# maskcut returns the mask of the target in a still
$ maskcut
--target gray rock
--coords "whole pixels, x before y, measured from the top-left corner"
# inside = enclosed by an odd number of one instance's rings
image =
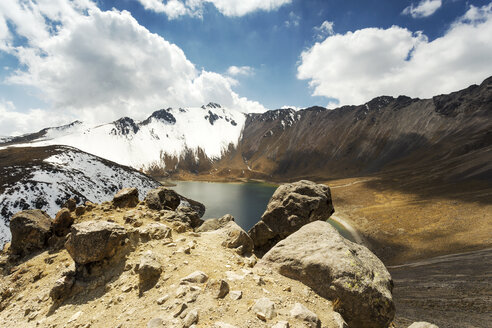
[[[181,279],[181,281],[185,282],[196,283],[203,283],[207,281],[208,280],[208,276],[203,272],[201,271],[196,271]]]
[[[155,285],[160,276],[162,272],[162,268],[160,264],[157,260],[155,255],[150,251],[146,251],[143,255],[140,260],[139,267],[138,266],[139,282],[140,286],[149,287]]]
[[[230,221],[234,221],[234,217],[229,214],[227,214],[220,218],[214,218],[206,220],[204,222],[201,226],[196,229],[197,232],[206,232],[210,231],[217,230],[227,225]]]
[[[158,305],[162,305],[163,304],[169,299],[169,295],[167,294],[163,296],[158,299],[156,300],[158,301],[156,301]]]
[[[121,190],[114,196],[113,201],[113,205],[117,207],[133,207],[137,206],[139,202],[138,195],[138,190],[135,188],[125,188]]]
[[[253,242],[247,233],[233,221],[231,221],[222,228],[211,233],[216,233],[220,235],[223,240],[222,246],[229,248],[241,248],[242,254],[247,254],[252,252],[253,248]]]
[[[67,298],[70,294],[72,288],[75,282],[75,271],[67,271],[61,274],[63,275],[56,281],[49,294],[53,301],[60,302]]]
[[[238,300],[242,298],[242,291],[230,291],[229,293],[229,297],[233,300]]]
[[[191,207],[187,206],[179,206],[176,211],[178,215],[177,214],[177,218],[179,218],[183,221],[189,223],[192,228],[196,228],[201,226],[204,222],[205,221],[201,219],[201,215]]]
[[[163,187],[159,187],[159,188],[151,190],[148,192],[144,200],[147,206],[151,209],[158,210],[162,210],[166,209],[175,211],[179,205],[181,201],[179,196],[174,190]]]
[[[290,327],[288,322],[286,321],[279,321],[279,322],[272,326],[272,328],[288,328]]]
[[[407,328],[439,328],[439,327],[433,324],[426,322],[414,322]]]
[[[51,227],[52,221],[48,214],[40,210],[27,210],[16,213],[11,219],[10,224],[10,229],[12,237],[10,249],[14,254],[23,255],[27,255],[34,251],[40,250],[46,247],[47,241],[51,234]]]
[[[143,240],[147,240],[156,239],[158,240],[172,237],[172,232],[170,228],[163,224],[159,223],[151,223],[137,229],[138,232],[140,236]]]
[[[147,324],[147,328],[160,328],[164,327],[164,320],[160,318],[152,318]]]
[[[68,208],[63,208],[56,214],[55,218],[52,223],[53,233],[54,231],[55,235],[61,237],[67,235],[70,230],[70,228],[74,221],[74,217],[72,217],[71,213]]]
[[[257,266],[264,266],[275,269],[284,276],[300,281],[311,288],[322,297],[333,300],[340,300],[344,318],[350,327],[379,328],[388,326],[394,318],[395,310],[391,292],[393,287],[393,283],[390,275],[382,262],[371,252],[365,247],[351,242],[342,237],[329,223],[317,221],[306,225],[296,232],[280,242],[274,247],[262,258]]]
[[[208,282],[206,287],[213,297],[217,299],[220,298],[224,298],[229,292],[229,285],[225,280],[219,279],[221,280],[215,280],[215,279]]]
[[[122,245],[128,236],[128,234],[125,228],[115,223],[104,221],[87,221],[82,223],[72,225],[70,235],[65,245],[68,252],[77,264],[85,264],[102,260],[113,256]]]
[[[254,242],[255,250],[263,253],[269,250],[273,245],[296,231],[303,226],[311,222],[318,220],[327,220],[334,211],[330,190],[328,186],[321,184],[317,184],[306,180],[302,180],[297,182],[288,184],[280,185],[272,196],[260,221],[248,232]]]
[[[308,309],[306,307],[299,303],[295,303],[294,307],[290,310],[290,314],[292,317],[305,322],[308,327],[313,328],[319,328],[321,327],[321,323],[317,315]]]
[[[194,309],[194,310],[189,311],[188,313],[183,320],[183,326],[184,328],[188,328],[194,324],[198,322],[198,311]]]
[[[333,312],[333,320],[336,326],[334,327],[337,328],[348,328],[348,326],[347,324],[341,315],[337,312]]]
[[[271,319],[276,315],[274,303],[269,299],[267,298],[259,298],[255,303],[252,309],[255,313],[256,315],[260,314],[260,316],[264,316],[265,319]]]

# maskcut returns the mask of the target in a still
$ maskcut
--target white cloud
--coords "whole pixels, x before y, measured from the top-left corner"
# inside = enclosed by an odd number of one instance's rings
[[[38,0],[37,4],[30,1],[27,5],[16,2],[0,2],[0,19],[9,20],[17,33],[28,40],[27,45],[17,46],[12,44],[12,30],[0,40],[6,51],[16,56],[25,68],[11,73],[6,82],[38,88],[46,101],[51,104],[50,115],[62,114],[89,122],[103,122],[125,116],[141,119],[154,110],[163,106],[198,106],[213,101],[230,108],[245,112],[266,110],[261,104],[241,97],[232,90],[235,81],[229,77],[210,72],[197,70],[180,48],[156,34],[151,33],[137,22],[128,11],[102,11],[89,1],[56,0],[55,6],[50,6],[52,0]],[[58,23],[56,30],[44,17],[50,17]]]
[[[24,134],[30,132],[38,131],[44,128],[52,126],[57,126],[68,123],[68,117],[50,115],[47,111],[40,109],[32,109],[26,113],[18,112],[12,102],[8,101],[0,101],[0,135],[5,136],[14,136]]]
[[[308,79],[310,86],[314,88],[313,95],[339,99],[341,105],[362,103],[381,95],[397,96],[403,94],[414,97],[431,97],[437,94],[452,92],[474,83],[479,83],[492,74],[492,43],[489,38],[492,33],[492,4],[479,8],[471,6],[465,15],[452,24],[442,37],[429,41],[426,36],[419,32],[413,33],[407,29],[395,26],[386,29],[368,28],[342,34],[335,34],[318,43],[302,53],[297,75],[299,79]]]
[[[293,12],[291,11],[288,16],[288,20],[285,21],[284,24],[287,27],[292,27],[290,26],[296,27],[300,25],[300,23],[301,17]]]
[[[186,15],[201,17],[204,4],[209,3],[215,6],[217,10],[226,16],[236,17],[245,15],[259,10],[268,11],[275,10],[282,6],[291,2],[293,0],[137,0],[143,5],[145,9],[154,11],[160,13],[164,13],[171,19]]]
[[[401,14],[410,15],[414,18],[421,18],[430,16],[436,12],[442,5],[442,0],[421,0],[416,6],[412,4],[404,9]]]
[[[230,66],[227,70],[227,74],[231,76],[237,76],[241,75],[248,76],[254,75],[254,73],[255,73],[253,68],[249,66]]]
[[[333,35],[334,33],[334,22],[329,21],[325,21],[318,27],[314,27],[315,32],[316,30],[317,36],[315,36],[319,39],[321,39],[327,36]]]

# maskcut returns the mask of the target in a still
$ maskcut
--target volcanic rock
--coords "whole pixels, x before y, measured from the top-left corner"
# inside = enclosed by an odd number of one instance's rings
[[[262,252],[268,251],[274,244],[290,235],[306,224],[318,220],[327,220],[334,211],[330,190],[328,186],[305,180],[303,180],[293,183],[285,184],[278,187],[269,202],[266,210],[261,219],[248,233],[254,241],[255,250]]]
[[[26,255],[33,251],[43,249],[46,245],[48,238],[50,237],[51,219],[45,211],[37,210],[27,210],[16,213],[12,218],[10,222],[10,228],[12,236],[10,249],[15,254]]]
[[[145,203],[150,209],[159,210],[167,209],[174,210],[178,207],[181,201],[179,196],[174,190],[163,187],[159,187],[148,192],[145,198]]]
[[[113,200],[113,204],[117,207],[134,207],[139,203],[138,194],[138,189],[136,188],[125,188],[121,190],[114,196]]]
[[[72,217],[70,210],[67,208],[62,208],[56,215],[52,223],[53,231],[57,237],[58,235],[59,237],[64,236],[69,232],[70,228],[74,221],[74,217]]]
[[[311,288],[322,297],[341,302],[342,315],[350,327],[367,328],[373,328],[388,327],[394,317],[395,309],[391,294],[393,283],[390,275],[381,261],[365,247],[351,242],[342,237],[329,223],[317,221],[306,225],[296,232],[280,242],[263,257],[259,264],[261,266],[274,267],[281,275],[300,281]]]
[[[65,245],[66,249],[77,264],[85,264],[102,260],[113,256],[128,236],[127,231],[121,226],[115,223],[104,221],[87,221],[79,224],[72,225],[71,229],[71,233]]]

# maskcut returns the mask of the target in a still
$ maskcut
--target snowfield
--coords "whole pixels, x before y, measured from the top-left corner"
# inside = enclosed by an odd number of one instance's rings
[[[118,165],[89,154],[67,147],[56,147],[57,153],[44,159],[41,165],[22,167],[5,167],[4,171],[11,176],[20,176],[19,180],[14,185],[4,185],[5,190],[0,196],[0,212],[2,219],[0,223],[0,246],[11,239],[8,223],[12,215],[21,210],[38,208],[47,212],[50,216],[54,217],[65,201],[71,197],[77,198],[80,204],[87,200],[98,203],[111,200],[116,192],[125,187],[136,187],[139,191],[139,198],[143,199],[148,191],[159,186],[158,182],[135,170]]]

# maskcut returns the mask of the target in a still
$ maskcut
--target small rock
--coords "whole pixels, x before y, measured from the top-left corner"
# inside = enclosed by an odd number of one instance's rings
[[[169,299],[169,295],[167,294],[163,296],[158,299],[156,300],[158,301],[156,301],[158,305],[162,305],[164,303]]]
[[[439,327],[433,324],[426,322],[414,322],[407,328],[439,328]]]
[[[217,218],[209,219],[205,220],[205,221],[201,226],[196,229],[197,232],[206,232],[220,229],[221,228],[228,224],[230,221],[234,221],[234,217],[230,214],[226,214],[221,218],[215,219]]]
[[[214,324],[214,328],[240,328],[238,327],[237,326],[222,322],[215,322]]]
[[[198,322],[198,311],[196,310],[192,310],[188,312],[183,321],[183,326],[184,328],[188,328],[192,325]]]
[[[56,215],[54,220],[53,221],[52,225],[55,235],[60,237],[64,236],[69,232],[70,228],[74,221],[74,219],[71,214],[68,208],[62,208]]]
[[[68,209],[69,211],[73,211],[75,210],[77,205],[77,201],[75,199],[71,198],[64,203],[63,207]]]
[[[203,283],[207,281],[208,279],[208,277],[204,272],[200,271],[196,271],[192,273],[184,278],[183,278],[180,280],[184,282],[197,283]]]
[[[77,320],[83,313],[82,311],[79,311],[73,315],[67,322],[67,323],[71,323]]]
[[[348,328],[348,326],[347,324],[341,315],[337,312],[333,312],[333,320],[336,325],[336,328]]]
[[[147,289],[154,286],[157,282],[162,272],[162,268],[160,264],[157,260],[155,255],[151,251],[147,251],[141,258],[138,270],[139,276],[139,282],[143,289]]]
[[[132,290],[133,288],[133,286],[131,285],[125,285],[121,287],[121,291],[125,293],[126,293]]]
[[[275,324],[275,325],[271,327],[274,328],[288,328],[290,327],[288,322],[286,321],[279,321],[279,322]]]
[[[139,203],[138,196],[138,190],[135,188],[125,188],[121,190],[114,196],[113,201],[114,206],[119,207],[134,207]]]
[[[179,196],[174,190],[163,187],[159,187],[159,188],[151,190],[147,193],[144,201],[149,208],[155,210],[160,210],[169,209],[174,211],[179,205],[181,201]]]
[[[152,318],[147,324],[147,328],[160,328],[164,327],[164,321],[160,318]]]
[[[77,216],[81,216],[85,213],[87,209],[86,210],[86,206],[82,205],[78,206],[77,206],[75,210],[75,215]]]
[[[211,280],[207,285],[207,290],[211,293],[213,297],[217,299],[220,298],[224,298],[229,292],[229,285],[225,280],[219,279],[221,280]]]
[[[175,316],[175,318],[180,315],[183,311],[187,309],[188,306],[184,303],[179,303],[173,315],[174,318]]]
[[[291,309],[290,314],[292,317],[303,321],[307,323],[307,325],[311,328],[317,328],[321,327],[321,323],[317,315],[306,308],[306,307],[299,303],[295,303],[294,307]]]
[[[260,313],[261,314],[266,318],[264,319],[271,319],[276,315],[274,303],[269,299],[267,298],[262,298],[257,300],[252,309],[256,314]]]
[[[238,300],[242,298],[242,291],[230,291],[229,293],[229,297],[233,300]]]

